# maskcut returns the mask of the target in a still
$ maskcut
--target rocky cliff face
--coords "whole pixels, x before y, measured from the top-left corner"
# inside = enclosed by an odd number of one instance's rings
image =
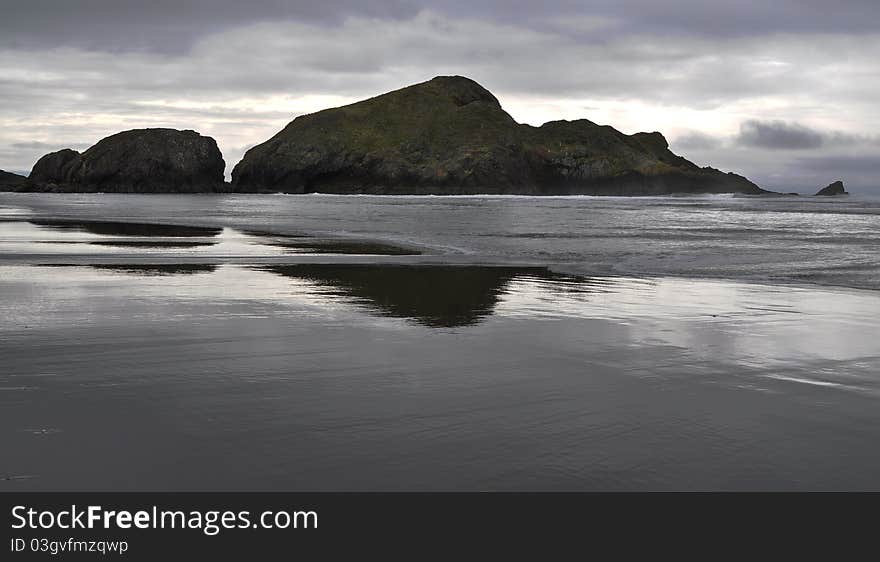
[[[26,178],[17,174],[0,170],[0,191],[17,190],[26,180]]]
[[[68,149],[45,155],[34,166],[25,188],[33,191],[108,192],[137,192],[141,193],[162,192],[208,192],[222,190],[225,164],[214,139],[202,136],[195,132],[170,129],[140,129],[118,133],[102,140],[81,154]]]
[[[299,117],[272,138],[250,150],[232,172],[235,191],[259,191],[353,193],[434,193],[606,194],[636,195],[682,193],[766,193],[741,176],[698,166],[672,153],[661,133],[639,133],[631,136],[586,120],[550,122],[538,128],[516,123],[501,107],[495,96],[471,79],[454,77],[441,77],[351,105]]]
[[[836,181],[822,189],[815,194],[818,196],[826,196],[847,195],[844,185],[842,181]]]

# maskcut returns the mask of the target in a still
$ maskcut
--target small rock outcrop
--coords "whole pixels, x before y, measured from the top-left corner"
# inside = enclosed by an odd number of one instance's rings
[[[827,186],[815,194],[818,196],[833,196],[848,195],[848,193],[845,189],[843,182],[838,180]]]
[[[45,155],[36,163],[24,189],[35,191],[143,193],[179,193],[223,191],[225,163],[215,141],[190,130],[158,129],[139,129],[122,132],[103,139],[81,154],[73,150],[67,149]]]
[[[2,170],[0,170],[0,191],[14,191],[20,188],[27,178],[23,176]]]
[[[296,118],[271,139],[250,149],[232,172],[233,190],[242,192],[436,194],[508,193],[536,194],[655,195],[681,193],[735,193],[760,194],[767,193],[744,177],[698,166],[671,152],[663,135],[656,132],[630,135],[586,120],[549,122],[540,127],[519,124],[503,110],[497,98],[475,81],[459,76],[443,76],[357,103]]]

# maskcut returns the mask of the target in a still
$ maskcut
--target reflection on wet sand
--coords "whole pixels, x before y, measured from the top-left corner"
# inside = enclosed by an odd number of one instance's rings
[[[67,231],[84,232],[98,235],[111,236],[167,237],[211,237],[219,235],[223,229],[212,227],[201,227],[178,225],[119,222],[111,221],[75,221],[53,220],[31,220],[30,223],[34,225],[60,231]]]
[[[88,242],[92,245],[112,247],[131,248],[190,248],[212,246],[217,242],[188,242],[161,240],[112,240],[108,241],[102,240]]]
[[[208,264],[126,264],[122,265],[117,264],[90,265],[90,267],[94,269],[119,273],[154,276],[159,275],[189,275],[201,273],[213,273],[217,268],[217,266]]]
[[[726,235],[704,245],[656,244],[648,232],[639,243],[614,241],[613,233],[637,230],[662,218],[672,229],[702,227],[719,220],[780,221],[784,230],[811,219],[803,213],[765,213],[764,203],[742,214],[737,203],[686,203],[667,213],[667,203],[431,199],[111,197],[41,197],[34,210],[96,219],[86,227],[46,220],[43,227],[26,222],[36,215],[17,215],[0,228],[0,491],[212,491],[341,491],[880,490],[880,358],[877,341],[880,300],[876,292],[693,278],[707,274],[749,279],[791,268],[784,280],[816,268],[874,262],[871,244],[801,247],[787,263],[765,232],[748,237]],[[438,251],[432,257],[306,256],[296,250],[347,249],[323,244],[329,237],[291,237],[292,229],[423,241]],[[588,274],[653,270],[686,273],[692,277],[567,277],[520,265],[539,263]],[[227,225],[210,231],[99,222],[136,214],[149,220]],[[851,235],[875,224],[833,211],[812,224],[825,237],[830,223]],[[216,244],[186,249],[91,245],[158,242]],[[868,275],[840,278],[873,287]],[[827,261],[846,249],[854,258]],[[510,267],[464,266],[479,263],[503,263]]]
[[[328,254],[374,255],[419,255],[423,253],[414,249],[380,243],[342,240],[312,239],[304,242],[302,237],[293,237],[293,240],[259,240],[258,243],[281,248],[290,253],[301,254],[305,253]]]
[[[468,266],[405,266],[371,265],[313,265],[267,266],[260,269],[287,277],[309,281],[320,286],[324,294],[352,298],[379,315],[409,319],[430,327],[454,327],[474,325],[491,314],[513,279],[525,275],[547,279],[559,277],[543,268],[527,268]]]
[[[57,220],[0,221],[0,255],[36,255],[73,253],[84,254],[94,253],[105,256],[109,253],[118,253],[122,261],[133,253],[113,252],[112,247],[153,255],[167,250],[168,257],[173,260],[174,250],[192,250],[203,256],[229,256],[274,257],[290,255],[371,255],[400,256],[419,255],[423,252],[413,247],[373,241],[270,233],[262,231],[241,230],[228,227],[201,227],[167,224],[130,223],[114,221],[79,221]]]
[[[109,265],[46,267],[38,265],[0,266],[0,357],[0,426],[0,450],[15,451],[0,468],[0,490],[90,489],[95,490],[506,490],[877,489],[878,362],[875,333],[878,303],[874,293],[775,287],[700,280],[565,277],[536,267],[397,265],[182,265],[178,262],[144,265],[116,261]]]

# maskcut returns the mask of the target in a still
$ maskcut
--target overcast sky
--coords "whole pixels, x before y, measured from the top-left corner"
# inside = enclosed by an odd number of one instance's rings
[[[738,172],[769,188],[811,192],[839,178],[855,191],[880,187],[880,3],[875,0],[737,0],[482,1],[477,0],[417,1],[150,0],[0,0],[0,168],[25,173],[43,153],[66,147],[82,150],[118,130],[145,127],[191,128],[217,139],[230,170],[247,148],[270,137],[297,115],[344,104],[443,74],[459,74],[473,78],[493,92],[516,120],[534,124],[556,119],[587,118],[628,132],[661,130],[674,150],[696,162]]]

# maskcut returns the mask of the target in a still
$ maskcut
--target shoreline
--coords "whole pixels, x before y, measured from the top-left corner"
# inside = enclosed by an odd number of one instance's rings
[[[71,196],[94,195],[123,196],[169,196],[250,197],[273,196],[296,197],[382,198],[397,199],[409,198],[494,199],[514,198],[519,199],[618,199],[622,200],[635,199],[735,199],[750,199],[811,200],[843,200],[865,198],[872,200],[880,199],[880,194],[866,193],[849,193],[828,197],[809,192],[780,192],[768,190],[766,193],[755,194],[731,192],[717,193],[691,193],[683,192],[679,193],[635,195],[573,194],[539,194],[517,193],[500,194],[496,193],[447,194],[441,193],[402,193],[398,194],[368,193],[339,193],[321,192],[291,193],[275,191],[257,192],[211,191],[185,192],[119,192],[85,191],[56,192],[50,191],[0,191],[0,194],[35,196]]]
[[[214,256],[158,256],[150,255],[108,256],[87,253],[77,254],[0,254],[0,265],[87,265],[91,263],[107,265],[141,264],[230,265],[279,265],[292,264],[335,265],[339,264],[382,265],[457,266],[545,268],[555,273],[580,277],[686,279],[741,283],[770,287],[783,286],[798,288],[818,287],[831,289],[878,292],[880,287],[815,280],[806,281],[782,277],[737,276],[684,273],[656,270],[621,269],[620,263],[614,269],[590,267],[580,263],[559,261],[551,259],[522,259],[515,257],[485,255],[463,249],[401,241],[395,237],[359,236],[349,233],[343,234],[253,223],[248,225],[222,220],[163,218],[149,219],[135,216],[111,215],[89,221],[99,223],[115,223],[224,229],[229,228],[244,232],[256,232],[274,236],[336,241],[343,243],[385,245],[413,251],[421,255],[329,255],[304,253],[284,256],[264,256],[249,254]],[[289,194],[293,197],[308,199],[344,199],[375,198],[386,199],[411,198],[431,200],[458,199],[472,200],[493,199],[539,199],[575,200],[591,198],[628,201],[631,197],[580,196],[460,195],[439,196],[427,195],[411,196],[383,195]],[[34,220],[76,224],[91,215],[74,213],[52,215],[43,213],[33,214],[34,210],[25,207],[12,215],[0,216],[0,222],[30,222]],[[696,195],[681,197],[664,196],[640,198],[662,200],[672,199],[697,200],[740,199],[715,195]],[[127,196],[169,197],[169,194],[123,194]],[[225,197],[247,194],[194,194]],[[829,198],[814,196],[806,198],[825,201]],[[65,196],[80,196],[84,194],[51,194]],[[747,196],[762,199],[768,196]],[[192,194],[179,194],[189,198]],[[0,204],[0,214],[5,210]]]

